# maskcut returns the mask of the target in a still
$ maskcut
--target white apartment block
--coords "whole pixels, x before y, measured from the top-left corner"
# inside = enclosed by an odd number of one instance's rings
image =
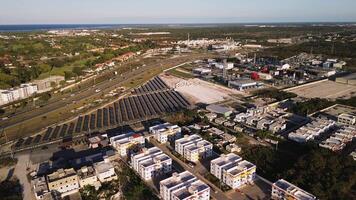
[[[286,181],[282,179],[280,179],[272,185],[272,190],[271,199],[276,200],[284,200],[288,199],[293,200],[314,200],[317,198],[316,197],[309,193]]]
[[[210,200],[210,189],[208,185],[199,180],[193,175],[190,172],[186,171],[179,174],[175,172],[170,178],[160,181],[160,195],[163,200]]]
[[[115,172],[115,169],[112,163],[107,159],[104,160],[104,161],[97,163],[94,164],[93,167],[95,171],[97,177],[101,183],[108,182],[114,180],[115,180],[118,178]]]
[[[166,143],[166,142],[174,140],[181,137],[181,129],[179,126],[170,124],[171,123],[166,123],[158,125],[149,128],[150,133],[152,133],[153,134],[155,139],[161,143]]]
[[[238,188],[246,184],[254,181],[256,176],[256,166],[253,164],[245,160],[243,160],[238,156],[232,153],[226,155],[222,155],[221,157],[211,161],[211,167],[210,172],[215,176],[222,182],[230,187],[234,189]]]
[[[342,115],[341,113],[338,117],[338,122],[339,124],[348,125],[352,125],[356,124],[356,116],[344,113]]]
[[[8,90],[0,90],[0,105],[3,105],[15,101],[27,98],[31,96],[37,92],[38,91],[37,86],[38,85],[30,84],[23,84],[19,86],[21,87],[16,88],[12,88]]]
[[[212,156],[213,150],[212,151],[213,145],[209,142],[207,141],[202,139],[199,135],[193,134],[195,135],[186,136],[183,138],[179,139],[175,141],[175,151],[181,155],[187,160],[192,162],[196,162],[200,159],[202,159],[207,158]]]
[[[159,148],[155,147],[148,149],[146,149],[141,153],[134,155],[131,156],[131,164],[134,170],[139,173],[140,176],[146,181],[151,179],[154,177],[165,174],[171,172],[172,168],[172,159],[161,151]]]
[[[141,134],[127,133],[129,134],[124,134],[116,136],[110,138],[110,142],[113,147],[118,151],[119,155],[123,157],[128,155],[129,151],[128,153],[129,148],[133,146],[134,145],[139,145],[143,147],[145,143],[145,139]]]
[[[321,135],[336,125],[336,122],[332,120],[317,118],[310,123],[289,134],[288,137],[290,139],[297,142],[304,143],[313,140]]]

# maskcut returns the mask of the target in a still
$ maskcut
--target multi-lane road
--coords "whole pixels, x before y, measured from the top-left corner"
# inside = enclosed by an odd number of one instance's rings
[[[88,87],[80,89],[74,94],[69,93],[56,97],[45,105],[39,108],[33,109],[26,111],[20,112],[6,120],[0,121],[0,126],[6,130],[13,128],[22,127],[17,130],[15,135],[13,130],[6,136],[11,140],[17,139],[18,134],[22,136],[32,134],[27,132],[26,126],[35,118],[40,118],[46,116],[51,113],[59,112],[68,112],[65,118],[60,118],[56,119],[56,122],[49,122],[47,124],[36,127],[36,131],[39,131],[48,126],[68,119],[68,113],[71,111],[62,109],[74,103],[78,103],[83,102],[88,99],[100,98],[101,95],[116,89],[125,82],[133,80],[143,74],[152,71],[162,71],[167,68],[187,62],[193,61],[197,59],[208,58],[211,54],[191,54],[187,55],[179,56],[158,60],[160,61],[151,62],[118,75],[114,75],[115,69],[102,75],[107,77],[105,80],[95,85],[95,87]],[[131,67],[127,63],[119,67]],[[23,130],[23,134],[19,132]],[[92,82],[94,80],[88,80]]]

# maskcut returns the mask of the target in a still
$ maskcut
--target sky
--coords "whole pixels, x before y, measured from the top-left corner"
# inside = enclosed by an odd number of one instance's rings
[[[356,0],[0,0],[0,24],[115,24],[180,23],[234,23],[299,22],[356,22]]]

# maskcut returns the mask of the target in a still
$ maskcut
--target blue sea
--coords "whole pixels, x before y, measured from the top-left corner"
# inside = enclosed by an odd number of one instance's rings
[[[179,28],[186,27],[209,27],[244,26],[259,26],[264,25],[278,27],[290,27],[311,26],[315,25],[322,26],[341,26],[339,25],[355,26],[355,23],[313,23],[309,22],[307,23],[229,23],[223,24],[225,23],[219,24],[46,24],[24,25],[0,25],[0,32],[19,32],[42,31],[54,30],[73,29],[107,29],[130,28],[142,28],[163,27]]]

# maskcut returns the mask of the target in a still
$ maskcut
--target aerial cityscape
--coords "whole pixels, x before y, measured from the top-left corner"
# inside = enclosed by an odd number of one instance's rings
[[[0,200],[241,200],[356,200],[356,11],[356,2],[349,0],[284,1],[278,0],[265,1],[259,0],[183,1],[152,0],[148,1],[80,0],[75,1],[21,0],[16,1],[4,0],[0,7]]]

